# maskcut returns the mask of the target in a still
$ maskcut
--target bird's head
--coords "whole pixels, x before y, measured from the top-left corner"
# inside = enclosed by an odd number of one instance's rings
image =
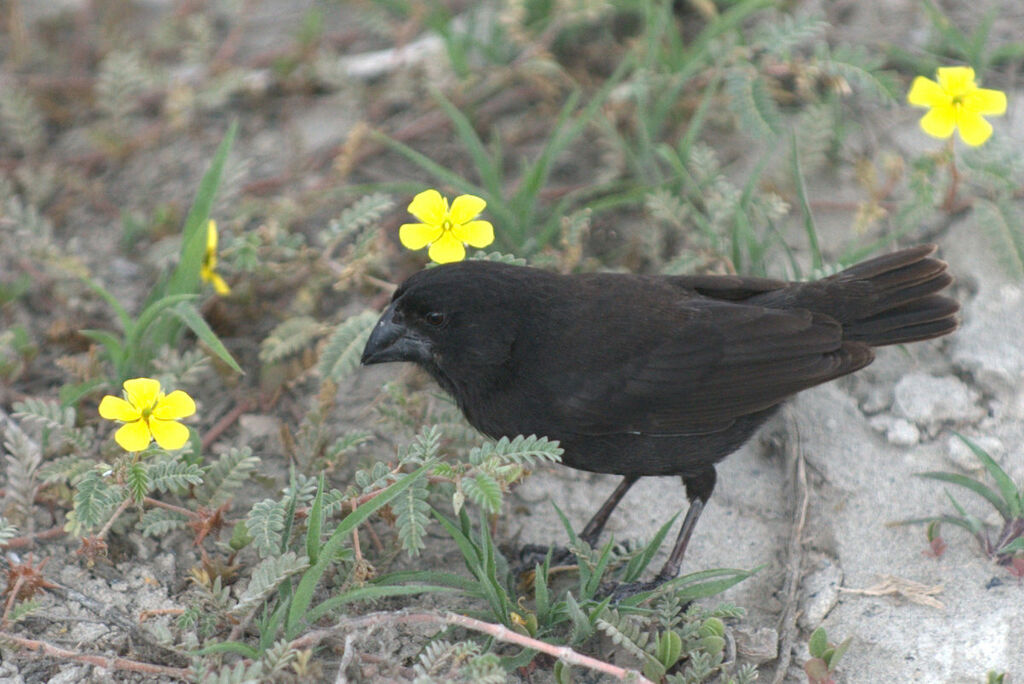
[[[528,274],[544,273],[534,269],[484,261],[466,261],[434,267],[414,274],[396,290],[389,305],[374,328],[364,349],[361,360],[365,365],[396,361],[414,362],[429,371],[445,385],[459,379],[454,377],[469,369],[497,368],[507,364],[522,316],[531,312],[515,304],[526,296],[524,288],[532,279]]]

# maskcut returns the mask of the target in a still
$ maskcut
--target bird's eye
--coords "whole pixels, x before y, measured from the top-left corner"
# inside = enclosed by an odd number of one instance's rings
[[[431,311],[424,316],[424,320],[430,325],[436,327],[440,326],[445,322],[446,318],[444,313],[436,311]]]

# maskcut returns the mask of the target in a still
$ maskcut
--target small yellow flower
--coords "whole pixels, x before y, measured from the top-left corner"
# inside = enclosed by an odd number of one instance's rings
[[[189,429],[177,421],[194,414],[197,409],[193,400],[185,391],[176,390],[167,395],[163,394],[159,381],[149,378],[136,378],[123,382],[124,398],[106,395],[99,406],[100,417],[125,423],[115,434],[115,441],[128,452],[137,452],[146,449],[154,438],[162,449],[173,450],[182,448],[189,439]]]
[[[931,108],[920,121],[921,128],[928,134],[937,138],[949,138],[957,129],[962,140],[970,146],[980,146],[991,136],[993,128],[982,116],[995,116],[1004,114],[1007,107],[1006,94],[997,90],[979,88],[975,81],[975,71],[969,67],[942,67],[937,70],[937,82],[921,76],[916,77],[906,99],[912,105]]]
[[[218,237],[216,222],[212,219],[208,221],[207,241],[207,245],[201,265],[200,272],[201,279],[205,282],[211,283],[218,295],[226,295],[230,293],[230,288],[220,275],[216,272]]]
[[[465,244],[478,248],[486,247],[494,241],[493,224],[484,220],[475,220],[487,205],[484,199],[471,195],[462,195],[455,198],[449,208],[448,201],[437,190],[431,189],[417,194],[407,208],[422,223],[407,223],[400,226],[400,241],[409,250],[418,250],[430,244],[429,258],[437,263],[459,262],[465,258]]]

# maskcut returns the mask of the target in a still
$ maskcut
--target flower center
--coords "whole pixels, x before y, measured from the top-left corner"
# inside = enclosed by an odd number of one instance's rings
[[[446,232],[450,232],[453,228],[453,223],[450,218],[446,218],[442,221],[441,226],[442,230]]]

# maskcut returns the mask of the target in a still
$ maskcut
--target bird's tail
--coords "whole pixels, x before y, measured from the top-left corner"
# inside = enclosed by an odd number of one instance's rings
[[[959,305],[956,301],[939,293],[953,282],[945,262],[931,256],[936,250],[935,245],[920,245],[859,263],[830,277],[806,284],[792,293],[793,299],[790,304],[821,312],[836,318],[843,326],[844,340],[863,342],[871,346],[898,344],[933,338],[948,334],[957,328]]]

